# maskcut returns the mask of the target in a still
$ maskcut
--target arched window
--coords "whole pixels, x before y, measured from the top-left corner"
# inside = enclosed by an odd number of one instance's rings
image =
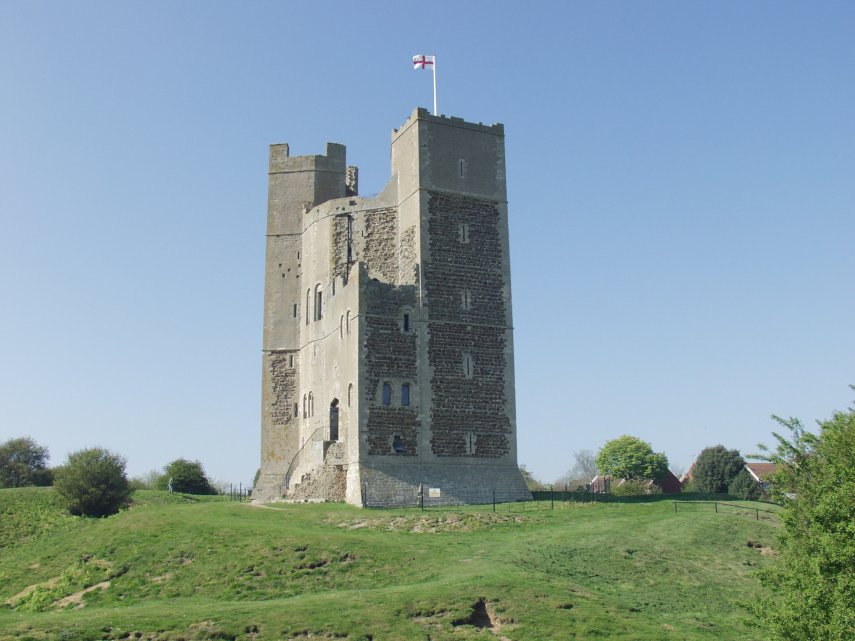
[[[330,405],[329,416],[329,441],[338,441],[339,437],[339,400],[334,398]]]
[[[308,395],[304,394],[303,399],[303,419],[309,418],[308,417],[308,413],[307,396]]]
[[[391,390],[392,392],[391,384],[384,381],[382,391],[382,404],[386,406],[391,405]]]
[[[410,406],[410,383],[403,383],[401,389],[401,406]]]
[[[340,319],[340,338],[343,338],[344,332],[344,316],[342,315]]]
[[[309,404],[309,417],[313,417],[314,415],[314,400],[313,393],[309,392],[308,398]]]
[[[351,314],[350,310],[347,310],[346,315],[346,321],[345,325],[347,334],[350,334],[350,322]]]
[[[305,318],[305,324],[308,325],[310,320],[310,314],[309,312],[310,308],[311,294],[311,290],[307,288],[306,297],[306,304],[304,312]]]
[[[347,403],[348,407],[352,407],[353,393],[353,385],[351,382],[348,387]]]

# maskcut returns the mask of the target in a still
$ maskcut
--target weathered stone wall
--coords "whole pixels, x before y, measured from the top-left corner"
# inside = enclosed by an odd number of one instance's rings
[[[269,413],[271,417],[271,425],[283,427],[294,421],[293,405],[296,401],[297,395],[296,384],[297,386],[296,368],[289,365],[289,358],[293,361],[295,357],[293,352],[274,352],[269,354],[267,361],[269,371],[271,390]]]
[[[425,285],[430,313],[428,357],[432,370],[431,444],[433,453],[441,457],[501,458],[509,453],[511,430],[505,394],[506,305],[504,295],[503,251],[499,231],[499,212],[493,202],[455,195],[431,194],[429,202],[429,242],[431,259],[425,267]],[[466,437],[474,434],[475,451],[466,451]],[[467,225],[467,242],[462,242],[460,225]],[[471,372],[465,372],[464,354],[471,359]]]
[[[397,211],[393,207],[365,212],[364,219],[365,248],[362,257],[371,276],[380,279],[385,282],[392,283],[396,282],[398,274],[397,230]]]
[[[413,286],[398,286],[371,280],[366,289],[365,347],[363,359],[366,389],[365,400],[368,404],[368,418],[366,424],[368,455],[416,456],[420,422],[418,418],[417,344],[418,336],[413,310],[416,292]],[[384,381],[390,383],[392,390],[391,404],[387,406],[382,404],[382,390]],[[401,386],[404,382],[410,385],[410,406],[401,406]],[[402,452],[395,452],[392,447],[394,436],[400,437]],[[410,314],[410,326],[406,332],[403,326],[403,310]]]

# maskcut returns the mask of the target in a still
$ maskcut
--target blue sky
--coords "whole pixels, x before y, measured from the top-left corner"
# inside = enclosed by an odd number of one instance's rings
[[[389,177],[389,135],[416,106],[431,107],[430,74],[411,70],[414,53],[438,54],[439,112],[506,126],[516,353],[519,459],[544,481],[556,478],[572,464],[572,453],[625,433],[639,435],[684,469],[702,447],[721,443],[747,452],[770,438],[772,413],[813,421],[852,402],[855,307],[855,6],[850,3],[732,2],[461,3],[113,2],[6,2],[0,5],[0,440],[27,434],[50,448],[54,464],[79,447],[101,445],[125,454],[131,474],[141,474],[179,456],[201,459],[212,477],[233,482],[250,480],[258,464],[261,344],[267,145],[288,141],[293,154],[321,153],[326,140],[346,144],[364,194],[379,192]]]

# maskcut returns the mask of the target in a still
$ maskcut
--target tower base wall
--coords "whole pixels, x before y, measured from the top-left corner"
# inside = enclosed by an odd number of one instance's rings
[[[348,502],[357,504],[361,503],[368,507],[402,507],[422,505],[431,506],[490,503],[531,500],[531,495],[519,470],[516,465],[477,465],[432,463],[411,464],[359,465],[359,502],[353,501],[356,492],[348,492]]]

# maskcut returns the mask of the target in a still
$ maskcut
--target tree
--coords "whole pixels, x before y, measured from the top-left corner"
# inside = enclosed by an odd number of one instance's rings
[[[761,575],[761,582],[770,589],[772,596],[759,600],[752,609],[774,641],[851,641],[855,627],[855,526],[855,412],[851,407],[848,412],[837,412],[827,421],[820,423],[818,436],[806,431],[797,419],[772,417],[791,432],[790,439],[773,432],[778,443],[774,452],[765,447],[766,459],[776,464],[778,470],[772,477],[773,498],[783,501],[785,508],[782,518],[783,524],[776,563]]]
[[[730,482],[726,491],[730,495],[743,500],[757,500],[761,498],[763,494],[761,486],[744,467]]]
[[[710,493],[727,493],[729,485],[741,470],[745,469],[745,462],[737,449],[728,450],[722,445],[704,448],[697,458],[693,469],[696,491]]]
[[[586,482],[590,482],[598,473],[598,469],[595,456],[592,450],[585,449],[579,450],[573,452],[574,463],[569,472],[570,478],[585,479]]]
[[[111,515],[128,505],[131,492],[125,470],[126,460],[119,455],[102,448],[90,448],[71,453],[66,464],[56,470],[54,485],[57,492],[65,499],[68,509],[72,514],[99,517]]]
[[[202,464],[198,461],[192,461],[182,458],[173,461],[164,467],[164,473],[160,478],[160,489],[167,489],[170,477],[172,481],[173,491],[191,494],[216,494],[217,492],[206,475]]]
[[[522,475],[528,490],[532,491],[542,490],[546,488],[541,482],[534,478],[532,474],[523,463],[518,466],[519,470]]]
[[[49,455],[48,448],[39,445],[30,437],[9,439],[0,445],[0,487],[20,487],[30,485],[51,485],[52,475],[47,466]]]
[[[665,453],[654,453],[650,444],[636,437],[624,435],[606,443],[601,449],[596,458],[596,463],[601,473],[618,478],[623,478],[631,480],[642,480],[646,479],[661,480],[668,471],[668,461]]]

